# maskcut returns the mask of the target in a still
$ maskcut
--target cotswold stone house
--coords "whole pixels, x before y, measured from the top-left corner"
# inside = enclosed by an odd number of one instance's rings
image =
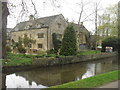
[[[53,49],[53,45],[52,36],[53,33],[56,33],[57,37],[57,39],[62,40],[64,32],[64,31],[66,28],[68,24],[65,19],[63,15],[62,14],[58,14],[60,15],[57,15],[35,19],[31,14],[30,19],[29,21],[22,22],[16,25],[16,26],[11,33],[11,41],[13,41],[18,42],[19,38],[19,37],[24,38],[26,34],[28,38],[30,38],[36,41],[35,43],[30,45],[28,53],[31,52],[35,53],[39,51],[46,51],[52,49]],[[89,33],[87,29],[82,25],[78,26],[77,24],[74,24],[74,26],[76,30],[78,40],[77,41],[79,42],[77,42],[79,50],[81,48],[85,48],[86,42],[87,42],[86,37]]]

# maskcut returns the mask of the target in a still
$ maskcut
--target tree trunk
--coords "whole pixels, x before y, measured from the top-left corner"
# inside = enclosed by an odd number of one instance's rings
[[[2,59],[2,2],[0,2],[0,59]]]
[[[7,17],[9,14],[7,6],[7,3],[5,2],[1,2],[0,5],[0,13],[1,11],[0,15],[1,13],[0,18],[0,38],[1,40],[0,39],[1,43],[0,47],[1,45],[0,50],[1,48],[0,53],[0,59],[3,59],[5,57],[6,45],[6,38],[7,24]],[[2,18],[2,19],[1,20],[1,18]]]

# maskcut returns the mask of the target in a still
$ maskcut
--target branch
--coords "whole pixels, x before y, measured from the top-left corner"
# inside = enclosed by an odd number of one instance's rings
[[[34,0],[31,0],[31,2],[34,8],[35,13],[34,16],[37,14],[36,6],[35,5],[33,1]]]

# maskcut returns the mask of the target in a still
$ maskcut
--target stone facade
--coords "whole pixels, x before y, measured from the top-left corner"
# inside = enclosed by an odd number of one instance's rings
[[[31,44],[30,51],[31,49],[34,54],[33,50],[40,51],[46,51],[54,48],[53,45],[52,38],[52,34],[55,33],[57,34],[57,39],[61,40],[61,42],[63,37],[64,31],[68,25],[68,21],[67,23],[63,15],[61,14],[57,15],[51,16],[48,17],[44,17],[39,19],[34,19],[33,16],[31,16],[29,21],[23,22],[20,23],[16,25],[16,26],[12,31],[10,37],[11,35],[11,42],[13,39],[16,43],[17,41],[18,43],[19,37],[24,38],[25,33],[29,38],[30,38],[37,41],[36,42],[36,43],[32,45]],[[75,24],[74,25],[76,32],[78,40],[77,45],[78,43],[78,48],[80,48],[80,45],[85,45],[87,41],[86,39],[86,35],[90,34],[89,33],[87,29],[82,25],[78,26],[79,25]],[[39,38],[39,34],[43,35],[41,36],[43,37]]]
[[[30,50],[27,52],[31,53],[30,52],[31,49],[31,52],[36,53],[38,51],[46,51],[50,49],[50,45],[49,47],[50,44],[47,43],[51,41],[48,41],[51,39],[48,38],[49,34],[48,36],[49,32],[48,34],[48,28],[43,28],[41,29],[34,29],[30,30],[16,31],[11,33],[11,40],[13,40],[17,42],[19,39],[19,37],[24,38],[24,35],[27,35],[27,37],[33,40],[35,40],[35,44],[34,42],[30,47]],[[43,37],[40,37],[38,36],[39,34],[43,34]],[[41,47],[38,46],[41,45]]]

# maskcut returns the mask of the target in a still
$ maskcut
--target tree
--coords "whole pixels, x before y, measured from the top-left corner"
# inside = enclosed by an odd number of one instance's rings
[[[27,20],[27,16],[28,18],[31,14],[32,15],[36,18],[40,17],[42,15],[38,15],[38,13],[40,9],[38,8],[37,7],[37,3],[50,4],[53,8],[57,8],[56,9],[61,7],[59,3],[61,3],[57,0],[43,0],[39,2],[38,0],[36,4],[36,0],[21,0],[17,1],[17,2],[13,0],[9,0],[8,3],[8,5],[10,13],[10,16],[13,20],[13,18],[16,19],[17,23]],[[17,11],[18,14],[14,13]],[[42,6],[41,9],[42,11]]]
[[[57,54],[59,49],[60,49],[61,43],[61,41],[57,39],[57,37],[56,33],[53,33],[52,36],[54,49],[56,54]]]
[[[118,36],[120,39],[120,2],[119,0],[118,7],[118,18],[117,16],[118,24]],[[118,51],[119,55],[117,56],[120,56],[120,47],[118,47]],[[120,45],[120,42],[118,42],[119,43]],[[120,59],[120,57],[118,58]],[[120,60],[118,61],[120,62]]]
[[[62,45],[60,51],[60,55],[64,55],[67,56],[72,55],[76,55],[77,49],[76,41],[76,37],[75,30],[72,24],[68,25],[69,26],[65,29],[64,36],[62,41]]]
[[[6,48],[6,38],[7,24],[7,17],[9,14],[9,12],[7,6],[7,2],[3,1],[0,1],[0,59],[1,59],[5,58]]]
[[[102,41],[102,51],[106,51],[105,50],[106,45],[108,47],[113,47],[113,51],[119,51],[118,46],[119,48],[120,44],[119,41],[120,43],[120,38],[116,37],[109,37],[105,39]]]
[[[22,43],[25,45],[23,46],[27,48],[27,50],[28,50],[32,47],[30,46],[36,42],[37,41],[30,38],[29,38],[25,33],[24,38],[22,38]]]
[[[104,14],[99,16],[101,23],[98,28],[99,30],[99,35],[106,37],[111,36],[118,36],[118,24],[117,20],[118,16],[117,18],[118,14],[118,6],[116,5],[112,5],[114,6],[111,6],[107,8],[106,9],[104,13]]]

